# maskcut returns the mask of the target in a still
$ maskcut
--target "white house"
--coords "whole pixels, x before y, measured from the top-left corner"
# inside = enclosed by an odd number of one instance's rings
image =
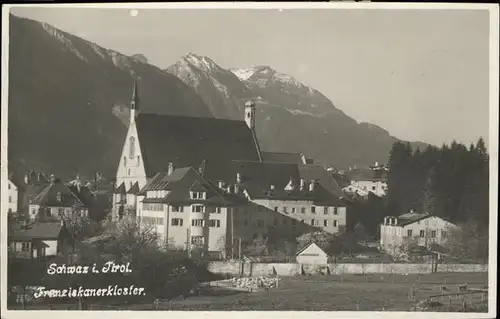
[[[34,259],[53,256],[56,256],[63,248],[65,237],[64,229],[61,222],[47,222],[45,223],[29,224],[13,231],[12,235],[9,236],[10,251],[16,258],[29,259]]]
[[[9,213],[16,213],[21,211],[22,201],[25,189],[26,189],[26,184],[21,181],[21,180],[16,178],[13,173],[10,173],[7,185],[8,190],[7,209]]]
[[[428,214],[421,214],[411,212],[395,217],[389,216],[384,218],[384,222],[380,227],[380,246],[383,250],[390,252],[408,243],[412,242],[420,246],[429,247],[434,244],[443,245],[447,239],[451,231],[458,227],[454,224],[449,222],[439,217]]]
[[[312,242],[301,249],[296,253],[296,262],[300,264],[327,264],[328,260],[328,256],[326,252],[319,247],[316,243]]]
[[[380,197],[386,196],[387,190],[387,174],[388,170],[386,166],[380,165],[376,162],[375,164],[369,168],[365,169],[350,169],[347,173],[347,175],[350,180],[350,185],[343,188],[343,191],[347,193],[356,194],[362,197],[366,197],[368,193],[372,193]]]

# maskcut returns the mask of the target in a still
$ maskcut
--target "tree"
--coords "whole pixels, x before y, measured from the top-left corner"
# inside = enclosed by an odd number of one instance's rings
[[[460,261],[475,261],[488,262],[488,232],[484,230],[478,222],[474,220],[469,220],[465,222],[458,224],[457,227],[449,230],[449,235],[444,245],[449,251],[449,256]]]
[[[85,210],[82,207],[74,206],[70,214],[65,214],[60,216],[63,222],[64,227],[63,231],[68,234],[72,250],[71,251],[73,256],[75,253],[77,243],[82,241],[87,237],[93,236],[99,233],[100,228],[99,224],[91,220],[87,215]]]

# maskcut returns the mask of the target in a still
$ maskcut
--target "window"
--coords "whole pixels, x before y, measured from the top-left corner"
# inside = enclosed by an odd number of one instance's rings
[[[59,208],[58,210],[58,214],[59,216],[63,216],[64,214],[64,208]]]
[[[338,221],[337,220],[333,220],[333,226],[336,227],[338,226]]]
[[[21,250],[24,251],[30,251],[30,243],[28,242],[23,242],[22,245]]]
[[[140,166],[140,156],[137,156],[137,166]]]
[[[192,226],[195,227],[204,227],[204,220],[202,219],[193,219],[192,222]]]
[[[192,212],[204,213],[203,212],[205,211],[205,207],[200,205],[196,205],[192,206]]]
[[[183,226],[183,219],[179,218],[172,218],[171,224],[173,225],[171,226]]]
[[[283,213],[287,214],[287,208],[285,205],[283,208]]]
[[[278,212],[278,207],[276,205],[274,208],[275,213],[276,212]]]
[[[56,195],[56,200],[59,202],[61,202],[62,198],[61,192],[58,192]]]
[[[316,222],[315,219],[311,219],[311,225],[314,226],[315,226]]]
[[[217,214],[221,214],[221,208],[220,207],[216,207],[215,212]]]
[[[142,217],[142,221],[144,224],[151,225],[163,225],[164,223],[164,218],[160,217],[156,217],[144,216]]]
[[[123,161],[125,167],[127,164],[127,159],[125,155],[124,158],[124,163]]]
[[[419,236],[421,237],[425,237],[425,231],[424,230],[420,230]]]
[[[292,206],[291,211],[292,214],[296,213],[296,209],[297,208],[293,207]]]
[[[130,141],[129,152],[129,156],[132,160],[134,158],[135,154],[135,137],[131,136],[129,140]]]
[[[198,192],[192,192],[192,197],[191,195],[192,199],[198,199]]]
[[[128,176],[132,175],[131,174],[131,169],[129,167],[128,172]]]
[[[11,188],[10,182],[8,185],[8,190],[12,189]]]
[[[411,238],[412,236],[412,229],[408,229],[407,232],[407,237]]]
[[[36,209],[32,209],[32,215],[36,215],[37,212]]]
[[[441,236],[442,238],[446,238],[447,236],[447,232],[445,231],[441,231]]]
[[[376,190],[376,186],[372,186],[372,189],[373,191]]]
[[[324,215],[328,215],[328,207],[324,207]]]
[[[152,211],[163,211],[163,204],[159,203],[143,203],[143,210]]]
[[[316,208],[317,207],[313,206],[311,208],[311,213],[315,214],[316,212]]]
[[[306,208],[304,207],[301,208],[301,213],[304,214],[306,213]]]
[[[172,212],[183,212],[183,206],[172,206]]]
[[[45,209],[46,217],[50,217],[51,215],[51,209],[49,208],[47,208]]]
[[[436,230],[432,230],[431,233],[431,238],[436,238]]]
[[[303,219],[301,219],[301,223],[305,223],[305,220]]]
[[[210,219],[210,227],[212,227],[219,228],[220,226],[220,220],[216,219],[212,219],[211,221]]]
[[[8,197],[8,202],[11,203],[12,201],[11,196]]]
[[[328,220],[324,220],[324,227],[328,227]]]
[[[338,213],[338,207],[334,207],[333,210],[334,215],[337,215]]]
[[[191,239],[191,244],[196,245],[203,245],[204,243],[204,237],[202,236],[192,236]]]

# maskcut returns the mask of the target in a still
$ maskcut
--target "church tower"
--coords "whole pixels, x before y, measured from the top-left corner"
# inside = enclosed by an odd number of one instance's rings
[[[254,131],[255,127],[255,102],[250,100],[245,103],[245,121],[249,128],[253,131]]]
[[[131,102],[130,106],[130,124],[136,123],[135,122],[135,118],[136,120],[138,113],[139,115],[139,99],[137,83],[137,79],[135,77],[134,80],[134,84]]]

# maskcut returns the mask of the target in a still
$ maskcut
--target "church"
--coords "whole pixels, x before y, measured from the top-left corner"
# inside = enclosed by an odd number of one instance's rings
[[[255,132],[255,105],[252,101],[245,104],[245,121],[238,121],[222,119],[150,114],[140,113],[140,102],[137,82],[134,82],[133,92],[131,102],[129,127],[123,147],[116,176],[116,186],[113,198],[113,219],[128,213],[134,214],[138,204],[137,200],[139,191],[146,185],[147,181],[157,173],[168,171],[169,167],[191,167],[198,168],[209,162],[225,163],[232,160],[263,161],[262,155]]]

